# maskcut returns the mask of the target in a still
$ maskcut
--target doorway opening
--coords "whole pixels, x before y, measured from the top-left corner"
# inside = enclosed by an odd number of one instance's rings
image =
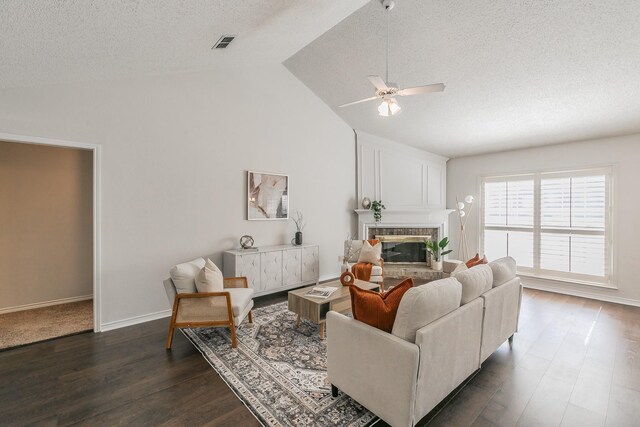
[[[11,272],[0,278],[0,350],[88,331],[99,331],[98,235],[97,231],[98,207],[98,146],[54,140],[0,134],[0,223],[2,230],[0,234],[0,271]]]

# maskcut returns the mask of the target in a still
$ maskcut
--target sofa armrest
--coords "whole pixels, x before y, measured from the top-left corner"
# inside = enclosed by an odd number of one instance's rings
[[[420,354],[418,347],[414,344],[331,310],[327,315],[327,365],[328,381],[367,408],[386,422],[394,426],[412,426],[417,374]]]
[[[415,416],[418,420],[428,413],[452,391],[457,387],[469,376],[480,367],[480,355],[483,314],[483,302],[481,298],[477,298],[416,331],[415,343],[420,347],[421,356],[416,397]]]
[[[483,335],[481,355],[481,362],[483,362],[503,343],[517,331],[520,311],[522,292],[522,286],[519,278],[515,277],[502,285],[495,287],[481,295],[484,302],[485,312],[483,324]]]

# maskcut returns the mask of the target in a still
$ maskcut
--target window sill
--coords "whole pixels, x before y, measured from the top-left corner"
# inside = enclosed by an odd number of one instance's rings
[[[523,272],[519,272],[516,274],[520,277],[523,277],[533,279],[538,279],[551,282],[555,282],[563,284],[567,284],[582,285],[613,290],[617,290],[618,288],[615,284],[609,283],[602,283],[598,282],[575,279],[561,277],[541,275],[536,275],[531,273]]]

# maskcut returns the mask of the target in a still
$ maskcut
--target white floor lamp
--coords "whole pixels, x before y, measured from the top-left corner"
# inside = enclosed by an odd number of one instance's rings
[[[459,201],[456,196],[456,208],[458,215],[460,223],[460,237],[458,251],[458,257],[461,261],[466,262],[469,258],[468,251],[468,247],[466,237],[466,230],[465,232],[466,223],[472,211],[473,207],[474,197],[471,195],[467,195],[463,200],[469,205],[468,209],[468,213],[464,211],[465,207],[465,203]]]

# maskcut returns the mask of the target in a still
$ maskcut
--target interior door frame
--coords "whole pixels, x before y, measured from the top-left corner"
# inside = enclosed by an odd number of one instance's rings
[[[93,154],[93,294],[94,332],[101,332],[101,326],[101,231],[101,183],[100,179],[101,175],[101,145],[95,144],[64,140],[33,136],[19,135],[0,132],[0,140],[8,142],[50,146],[91,150]]]

